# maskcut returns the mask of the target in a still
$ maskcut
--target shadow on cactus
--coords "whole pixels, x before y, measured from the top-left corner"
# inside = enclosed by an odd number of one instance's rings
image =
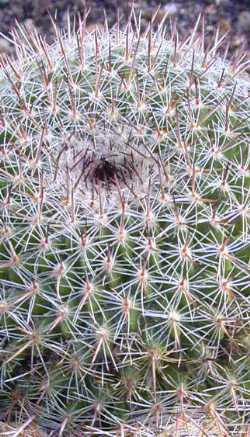
[[[243,56],[228,62],[222,48],[224,38],[217,33],[213,45],[205,47],[203,19],[199,19],[191,35],[181,42],[174,27],[169,32],[163,21],[155,27],[155,15],[145,32],[140,32],[140,19],[132,8],[129,21],[122,31],[118,21],[113,30],[87,33],[85,19],[65,34],[60,32],[55,25],[56,39],[52,46],[35,33],[31,35],[18,25],[13,34],[16,59],[2,58],[0,74],[1,124],[0,200],[1,207],[0,279],[1,285],[0,316],[1,366],[0,419],[3,424],[1,432],[9,432],[53,436],[156,436],[185,435],[230,436],[247,435],[250,407],[249,249],[250,190],[249,154],[250,127],[249,78],[244,71],[248,63]]]

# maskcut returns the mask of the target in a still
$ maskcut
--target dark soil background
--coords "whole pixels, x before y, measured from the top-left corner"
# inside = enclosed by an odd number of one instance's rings
[[[250,0],[172,0],[160,2],[156,0],[134,0],[135,7],[142,10],[143,25],[146,26],[152,14],[160,3],[159,19],[167,11],[171,17],[175,19],[177,23],[177,27],[181,35],[186,34],[192,27],[199,14],[203,12],[206,18],[206,31],[208,40],[214,32],[219,24],[222,33],[228,32],[228,39],[231,53],[236,54],[240,51],[246,51],[250,59]],[[53,31],[49,15],[55,16],[56,13],[59,26],[65,27],[68,10],[72,17],[78,13],[83,16],[84,8],[91,8],[88,23],[89,30],[93,29],[95,25],[101,26],[104,20],[103,10],[105,9],[110,27],[116,22],[117,9],[119,6],[121,21],[125,23],[129,13],[130,5],[130,1],[120,0],[0,0],[0,32],[7,36],[17,20],[29,27],[35,27],[44,35],[49,42],[53,40]],[[12,53],[11,45],[0,35],[0,52]]]

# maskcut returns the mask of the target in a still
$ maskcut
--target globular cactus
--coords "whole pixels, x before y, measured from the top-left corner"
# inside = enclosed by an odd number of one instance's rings
[[[244,57],[228,61],[220,46],[223,39],[217,33],[213,44],[206,48],[203,21],[199,19],[191,35],[181,42],[173,25],[169,33],[163,21],[154,28],[155,15],[145,32],[140,31],[140,19],[132,8],[128,24],[122,31],[118,21],[113,30],[86,32],[86,19],[80,21],[78,30],[71,27],[65,35],[55,27],[56,40],[50,47],[38,33],[29,34],[19,25],[12,34],[17,53],[15,59],[2,58],[0,77],[1,121],[0,145],[1,229],[0,262],[1,299],[0,303],[1,367],[0,418],[9,433],[32,435],[32,428],[41,436],[185,436],[246,436],[250,413],[249,244],[250,215],[249,202],[250,193],[249,152],[250,130],[249,77],[244,73],[247,63]]]

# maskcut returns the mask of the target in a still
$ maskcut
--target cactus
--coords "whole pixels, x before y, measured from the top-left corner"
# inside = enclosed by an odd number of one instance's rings
[[[155,27],[156,13],[144,33],[140,29],[140,18],[132,8],[129,20],[122,31],[118,20],[114,29],[87,33],[86,18],[63,33],[54,23],[56,36],[54,44],[48,45],[42,37],[17,25],[13,33],[16,59],[3,58],[0,72],[1,128],[0,200],[1,210],[0,273],[1,288],[0,313],[1,368],[0,421],[17,436],[32,429],[42,436],[180,436],[193,435],[222,436],[247,435],[250,406],[249,252],[250,128],[249,79],[245,72],[247,62],[244,57],[228,60],[218,31],[214,43],[207,47],[204,41],[204,23],[200,17],[190,36],[181,41],[174,26],[168,31],[164,19]]]

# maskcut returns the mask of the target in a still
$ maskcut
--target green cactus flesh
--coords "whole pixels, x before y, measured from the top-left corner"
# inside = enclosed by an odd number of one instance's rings
[[[200,435],[217,436],[246,435],[250,409],[250,337],[249,320],[250,265],[249,260],[250,200],[250,104],[249,100],[250,82],[244,70],[247,64],[244,58],[227,61],[222,51],[217,55],[221,42],[218,33],[211,47],[204,47],[204,33],[199,31],[199,22],[190,37],[180,42],[174,27],[168,36],[162,21],[155,30],[152,23],[144,33],[140,32],[140,22],[132,10],[130,20],[123,31],[117,26],[110,31],[86,33],[84,19],[77,30],[71,29],[65,34],[55,28],[57,41],[50,46],[35,33],[31,35],[18,26],[13,34],[16,51],[15,60],[5,58],[0,69],[1,128],[0,133],[0,204],[1,208],[0,273],[0,321],[1,361],[0,421],[24,431],[33,422],[48,436],[135,436]]]

